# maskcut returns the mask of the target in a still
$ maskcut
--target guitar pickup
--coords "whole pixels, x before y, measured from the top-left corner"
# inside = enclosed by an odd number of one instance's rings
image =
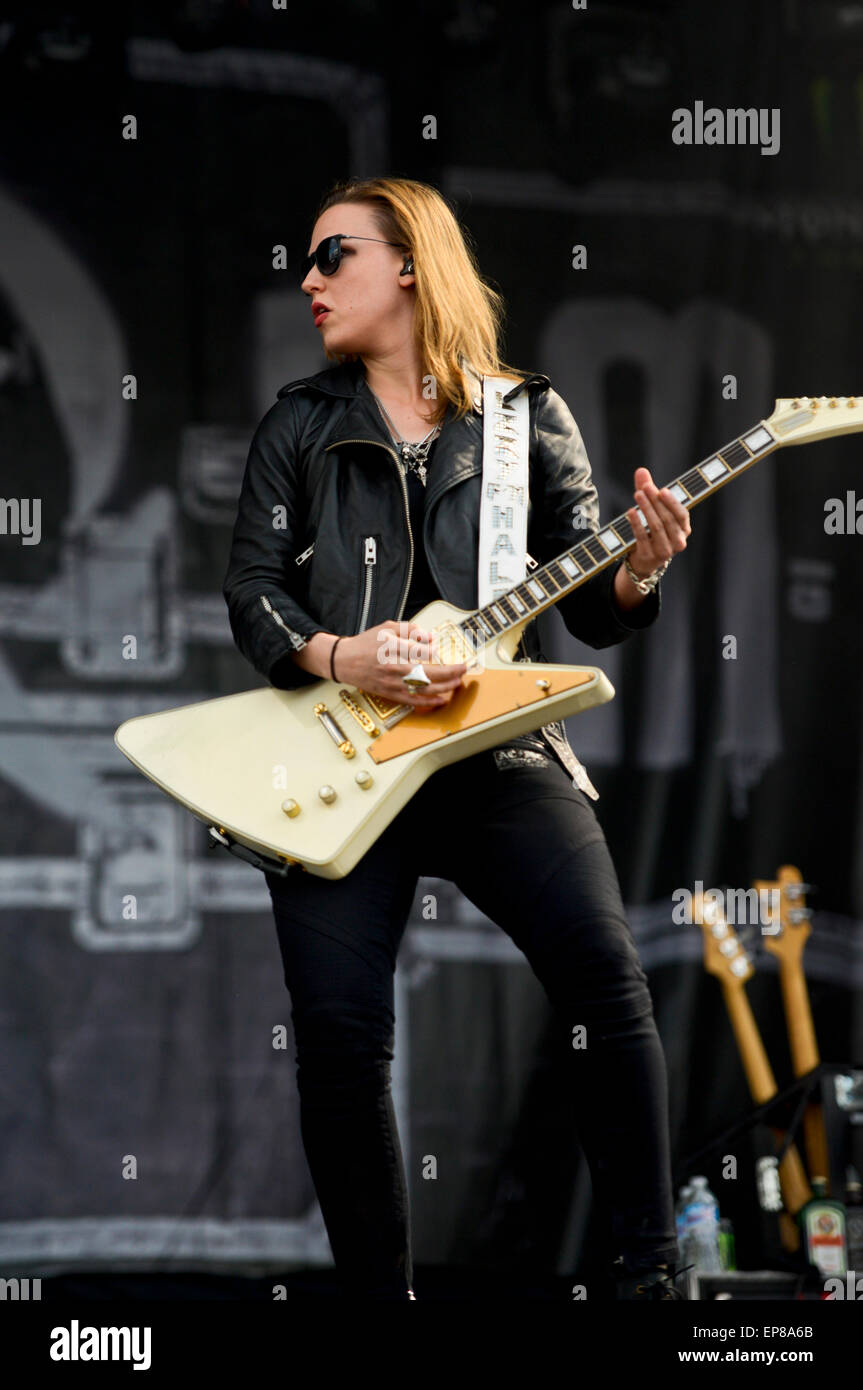
[[[349,712],[369,736],[376,737],[380,734],[380,730],[347,689],[340,689],[339,695]]]

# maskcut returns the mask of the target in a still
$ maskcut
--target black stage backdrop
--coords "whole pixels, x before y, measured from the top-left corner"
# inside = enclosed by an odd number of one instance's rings
[[[183,1268],[253,1271],[329,1264],[329,1251],[300,1141],[289,1008],[264,881],[255,870],[207,850],[206,831],[133,770],[111,741],[124,718],[261,684],[233,647],[220,589],[246,450],[254,427],[285,381],[325,366],[293,268],[319,197],[335,177],[389,173],[432,181],[452,200],[509,307],[506,359],[549,376],[580,422],[607,520],[630,504],[633,468],[645,462],[663,484],[772,413],[774,397],[863,392],[859,328],[863,297],[863,28],[857,8],[839,3],[488,5],[459,0],[388,7],[358,0],[322,7],[227,2],[210,6],[138,4],[111,31],[82,5],[6,7],[0,26],[0,478],[6,521],[0,540],[0,1108],[0,1273]],[[698,1148],[745,1116],[751,1101],[718,981],[704,972],[701,928],[672,920],[676,890],[751,884],[793,864],[811,886],[812,932],[804,959],[822,1059],[863,1060],[863,796],[861,736],[861,439],[853,435],[775,453],[694,512],[692,541],[663,581],[663,616],[649,634],[602,654],[574,643],[555,615],[542,620],[550,659],[601,665],[618,691],[613,703],[570,721],[570,735],[602,795],[598,803],[653,994],[668,1062],[676,1178],[688,1177]],[[590,1186],[578,1142],[563,1039],[536,979],[509,940],[444,882],[422,879],[400,961],[394,1086],[411,1192],[416,1263],[570,1274],[591,1262]],[[749,1215],[757,1134],[697,1160],[737,1228],[740,1264],[764,1262]],[[754,934],[749,994],[780,1087],[793,1077],[776,965]],[[675,142],[677,109],[760,112],[761,136],[736,144]],[[853,518],[842,532],[825,525],[831,497]],[[124,635],[137,635],[138,659],[123,659]],[[272,268],[281,244],[289,270]]]

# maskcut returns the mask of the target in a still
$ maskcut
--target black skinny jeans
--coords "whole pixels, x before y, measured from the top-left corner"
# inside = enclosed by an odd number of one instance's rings
[[[592,804],[552,755],[534,755],[502,765],[489,750],[435,772],[345,879],[325,880],[295,868],[284,878],[267,873],[295,1030],[302,1139],[339,1276],[353,1296],[406,1299],[413,1280],[408,1192],[390,1088],[394,1038],[394,974],[397,954],[420,875],[446,878],[509,935],[525,956],[571,1036],[576,1024],[586,1027],[586,1047],[568,1047],[578,1134],[591,1172],[594,1201],[609,1236],[608,1261],[622,1255],[626,1271],[678,1259],[670,1169],[666,1066],[647,984],[626,919],[617,876]]]

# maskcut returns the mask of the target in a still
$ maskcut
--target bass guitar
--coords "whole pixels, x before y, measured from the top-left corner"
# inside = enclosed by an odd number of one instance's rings
[[[803,951],[812,929],[811,919],[806,903],[807,887],[798,868],[792,864],[779,867],[776,881],[756,880],[753,885],[758,893],[779,894],[779,932],[765,935],[764,946],[779,961],[779,975],[794,1076],[799,1078],[813,1071],[821,1063],[806,980],[802,962]],[[828,1144],[821,1101],[817,1097],[808,1102],[803,1115],[804,1142],[809,1171],[812,1177],[821,1176],[830,1184],[831,1177]]]
[[[716,902],[700,894],[694,900],[693,917],[703,930],[705,969],[719,979],[751,1095],[757,1105],[764,1105],[777,1094],[778,1087],[744,986],[754,973],[754,968],[741,943]],[[796,1215],[812,1194],[806,1172],[796,1144],[791,1142],[777,1167],[785,1209],[780,1218],[781,1239],[786,1249],[797,1250],[801,1234],[789,1217]],[[770,1126],[777,1144],[785,1143],[785,1133],[777,1126]]]

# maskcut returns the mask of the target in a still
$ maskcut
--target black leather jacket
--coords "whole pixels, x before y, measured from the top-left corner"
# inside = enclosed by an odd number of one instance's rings
[[[285,385],[253,435],[244,476],[223,590],[235,643],[254,668],[278,689],[297,688],[317,680],[290,658],[317,631],[350,635],[385,621],[414,617],[403,612],[417,539],[411,535],[405,486],[391,440],[367,386],[361,362],[339,364]],[[425,500],[423,537],[430,570],[443,598],[462,609],[477,608],[478,528],[482,467],[481,379],[471,374],[474,410],[458,422],[450,404],[437,442]],[[528,553],[542,565],[586,535],[573,527],[573,516],[586,518],[591,529],[599,529],[598,500],[580,431],[564,400],[551,388],[549,377],[535,373],[515,388],[530,391]],[[611,590],[617,566],[609,566],[557,604],[571,634],[596,649],[614,645],[655,621],[661,604],[659,588],[626,616],[617,609]],[[583,790],[596,795],[559,722],[510,740],[506,746],[549,747]],[[534,620],[525,631],[516,659],[543,661]]]

